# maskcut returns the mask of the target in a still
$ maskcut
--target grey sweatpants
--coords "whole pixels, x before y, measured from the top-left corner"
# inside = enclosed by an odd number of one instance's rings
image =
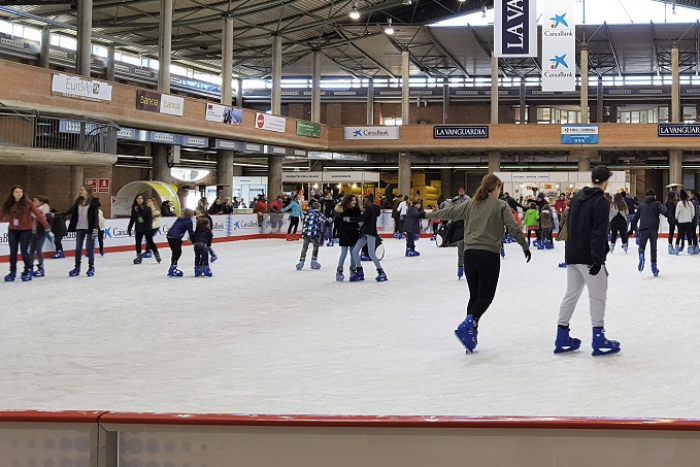
[[[303,261],[305,260],[308,249],[310,243],[313,244],[312,256],[312,260],[316,260],[318,256],[319,246],[319,237],[304,237],[304,240],[300,257],[300,260]]]
[[[584,287],[587,286],[589,294],[591,320],[593,327],[604,327],[604,321],[608,280],[608,275],[605,265],[598,274],[594,276],[589,274],[589,266],[580,264],[569,264],[567,267],[567,290],[561,304],[558,324],[561,326],[568,326]]]
[[[458,267],[464,267],[464,239],[462,239],[457,242],[458,265]]]

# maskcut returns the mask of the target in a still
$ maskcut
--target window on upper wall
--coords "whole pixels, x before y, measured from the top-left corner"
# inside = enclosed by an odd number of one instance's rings
[[[695,106],[683,106],[683,114],[682,118],[684,123],[695,123],[697,119],[697,107]]]
[[[10,35],[12,34],[12,25],[9,21],[0,20],[0,33],[2,33]]]
[[[668,121],[667,115],[668,107],[652,107],[654,108],[628,110],[622,109],[618,109],[618,115],[617,122],[625,124],[664,123]]]
[[[393,118],[384,118],[383,123],[384,126],[401,126],[403,122],[402,123],[402,118],[395,118],[391,117]]]
[[[59,35],[59,43],[58,45],[62,48],[70,50],[77,50],[77,40],[72,37],[61,35]]]

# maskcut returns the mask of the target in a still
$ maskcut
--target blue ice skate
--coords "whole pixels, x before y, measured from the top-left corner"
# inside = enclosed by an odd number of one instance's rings
[[[593,327],[593,335],[592,346],[593,350],[592,355],[596,356],[614,354],[620,352],[621,348],[619,341],[609,340],[606,338],[604,329],[601,327]]]
[[[468,315],[464,322],[462,322],[454,332],[460,342],[465,348],[467,353],[472,353],[476,347],[478,343],[477,339],[478,335],[474,319],[472,315]]]
[[[43,268],[44,267],[37,267],[37,270],[32,272],[32,275],[35,277],[43,277],[45,276],[45,272]]]
[[[150,258],[152,257],[152,253],[151,251],[147,251],[141,254],[141,258]]]
[[[500,251],[500,256],[503,258],[505,258],[505,249],[502,247]]]
[[[624,244],[623,243],[622,248],[626,255],[628,252],[628,244]]]
[[[316,270],[321,269],[321,265],[315,260],[312,259],[311,264],[310,263],[311,268]]]
[[[674,255],[675,253],[675,249],[672,244],[669,244],[668,247],[668,254],[670,255]]]
[[[77,266],[75,268],[68,273],[70,277],[75,277],[80,275],[80,268],[81,267]]]
[[[566,268],[567,266],[566,260],[565,262],[559,263],[558,267],[561,268]]]
[[[296,269],[298,270],[302,270],[304,266],[304,260],[300,260],[300,262],[296,265]]]
[[[639,272],[642,272],[644,268],[645,264],[645,256],[642,252],[642,254],[639,254],[639,258],[638,269]]]
[[[336,281],[340,282],[344,281],[345,278],[343,274],[343,269],[342,267],[338,267],[337,269],[336,276]]]
[[[361,261],[366,262],[371,261],[371,259],[370,257],[363,254],[361,254]]]
[[[210,277],[214,276],[213,275],[213,273],[208,266],[205,266],[202,272],[203,276]]]
[[[15,280],[16,276],[16,271],[10,271],[10,273],[8,275],[4,276],[4,282],[12,282]]]
[[[683,247],[676,246],[674,250],[674,255],[679,255],[680,251],[681,253],[683,249]]]
[[[554,352],[555,354],[573,351],[579,349],[581,344],[581,340],[577,338],[570,337],[570,331],[568,327],[566,328],[559,326],[557,331],[557,335],[555,343],[555,347]]]
[[[458,272],[457,270],[458,279],[460,281],[464,274],[464,267],[462,266],[458,266]]]
[[[52,257],[52,259],[61,259],[65,258],[65,255],[63,251],[62,250],[58,250]]]
[[[388,280],[388,279],[383,269],[379,268],[378,267],[377,272],[378,274],[375,279],[378,282],[384,282]]]
[[[547,240],[545,244],[545,248],[549,250],[554,248],[554,245],[552,241],[551,240]]]
[[[659,270],[657,266],[657,263],[651,263],[651,270],[654,276],[656,277],[658,276],[660,271]]]
[[[86,276],[91,277],[93,277],[95,274],[95,270],[94,266],[90,266],[86,273]]]
[[[194,267],[194,275],[195,277],[199,277],[201,273],[200,267]]]
[[[352,273],[350,278],[350,282],[364,281],[364,272],[362,267],[357,267]]]
[[[168,276],[173,277],[181,277],[183,276],[183,272],[177,268],[177,265],[171,265],[167,274]]]
[[[610,254],[614,254],[613,253],[615,249],[615,244],[613,243],[611,244],[610,245]]]
[[[24,270],[21,275],[21,280],[22,282],[26,282],[31,281],[33,276],[32,275],[31,271],[27,270]]]
[[[213,250],[214,249],[209,248],[210,257],[210,261],[211,263],[215,262],[218,258],[218,257]]]

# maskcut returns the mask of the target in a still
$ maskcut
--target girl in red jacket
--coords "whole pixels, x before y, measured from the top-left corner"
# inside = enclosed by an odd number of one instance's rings
[[[32,236],[32,215],[46,230],[50,227],[44,216],[27,197],[22,187],[14,186],[2,207],[1,216],[2,220],[9,222],[8,231],[8,241],[10,249],[10,273],[3,278],[5,282],[15,281],[16,276],[18,247],[24,263],[24,270],[21,276],[21,281],[30,281],[32,277],[32,260],[29,254],[29,246]]]

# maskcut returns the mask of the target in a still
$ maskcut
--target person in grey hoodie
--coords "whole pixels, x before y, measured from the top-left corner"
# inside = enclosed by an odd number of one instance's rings
[[[497,288],[500,271],[500,255],[505,228],[522,247],[527,261],[531,259],[529,248],[520,227],[516,222],[506,201],[499,199],[502,187],[502,181],[494,174],[487,174],[483,179],[473,199],[457,206],[425,214],[425,218],[457,221],[464,220],[464,255],[465,273],[470,295],[467,307],[467,317],[454,332],[468,353],[472,353],[477,345],[479,320],[488,309],[493,300]]]
[[[654,190],[650,189],[645,192],[645,200],[639,205],[632,221],[628,236],[632,235],[635,230],[638,230],[639,236],[639,261],[638,268],[639,272],[643,271],[645,264],[645,251],[647,242],[650,242],[651,252],[651,269],[654,276],[658,276],[659,272],[657,265],[657,247],[659,226],[660,224],[659,216],[662,215],[668,218],[669,213],[665,206],[660,202],[656,198]]]

